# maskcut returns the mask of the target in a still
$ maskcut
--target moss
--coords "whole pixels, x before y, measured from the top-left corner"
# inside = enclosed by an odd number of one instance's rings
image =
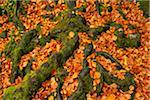
[[[85,45],[84,53],[84,57],[86,58],[92,53],[93,49],[93,46],[91,42],[90,45],[89,43],[86,47]]]
[[[67,33],[71,31],[78,32],[84,32],[88,30],[88,28],[85,23],[85,20],[80,16],[69,13],[67,13],[66,15],[65,13],[64,19],[59,23],[58,23],[54,29],[52,29],[51,33],[56,34],[57,33],[66,32]]]
[[[96,69],[97,72],[100,72],[100,82],[97,86],[96,84],[96,91],[98,96],[103,92],[102,89],[103,84],[104,82],[102,74],[101,76],[102,71],[101,73],[102,69],[101,71],[100,67],[97,66]]]
[[[117,59],[113,58],[114,57],[106,52],[96,52],[96,55],[99,56],[103,56],[108,59],[111,60],[112,63],[116,63],[117,68],[120,69],[124,69],[120,63],[119,63]]]
[[[18,75],[18,70],[19,70],[18,68],[18,64],[20,60],[22,54],[21,49],[22,48],[15,48],[13,52],[12,53],[12,72],[10,77],[10,81],[13,82],[15,81],[15,79]]]
[[[136,86],[135,82],[133,78],[133,75],[128,72],[126,72],[125,77],[125,79],[123,80],[118,80],[118,79],[114,81],[118,86],[119,84],[119,87],[118,88],[124,91],[128,91],[129,89],[130,84],[131,85],[135,87],[133,88],[137,88],[134,86]]]
[[[1,7],[4,9],[5,9],[9,18],[9,22],[10,21],[14,22],[15,25],[18,29],[19,30],[23,31],[25,28],[25,26],[24,26],[19,18],[19,12],[20,12],[22,7],[21,6],[21,1],[13,0],[6,0],[5,4]]]
[[[26,66],[21,72],[22,76],[21,74],[22,77],[26,75],[26,74],[32,70],[32,66],[31,68],[32,64],[32,62],[36,61],[34,60],[36,59],[32,58],[28,61],[28,64]]]
[[[85,100],[86,96],[86,95],[89,91],[93,89],[93,84],[92,83],[93,79],[91,78],[89,74],[89,70],[87,66],[81,71],[79,78],[78,77],[79,83],[77,90],[67,99],[70,100],[77,100],[77,99],[81,100]]]
[[[63,100],[63,98],[60,91],[61,91],[61,90],[63,83],[64,82],[60,81],[58,83],[57,91],[56,89],[57,94],[56,98],[58,99],[56,100]]]
[[[26,47],[37,34],[38,32],[34,29],[32,30],[31,30],[23,35],[23,36],[19,43],[19,46],[22,48]]]
[[[107,7],[108,11],[109,12],[110,12],[114,9],[110,6]]]
[[[6,45],[4,51],[4,53],[8,58],[12,56],[12,52],[15,48],[17,44],[16,43],[14,39],[11,39]]]
[[[129,35],[128,36],[126,40],[126,47],[139,47],[141,45],[140,40],[140,35],[141,34],[138,33]]]
[[[47,37],[42,36],[39,41],[39,44],[42,46],[46,45],[46,41],[47,43],[46,38]]]
[[[10,86],[12,87],[8,87],[7,90],[4,91],[5,95],[6,93],[7,95],[3,96],[3,100],[11,100],[15,100],[11,98],[13,98],[13,95],[9,95],[10,94],[14,92],[15,92],[16,88],[15,86]],[[6,98],[7,96],[7,99]]]
[[[88,64],[86,60],[87,57],[91,54],[93,49],[93,45],[91,43],[87,45],[84,50],[84,57],[85,57],[82,63],[83,68],[78,77],[79,83],[77,90],[67,99],[70,100],[78,100],[76,99],[81,100],[86,100],[86,95],[89,91],[93,89],[93,84],[92,83],[93,79],[90,77],[89,72]]]
[[[117,7],[119,8],[117,9],[121,16],[126,20],[127,20],[126,16],[122,10],[121,7]]]
[[[93,84],[92,83],[93,79],[91,78],[89,74],[89,70],[87,66],[85,67],[84,67],[79,76],[78,81],[79,79],[79,84],[77,90],[67,99],[70,100],[77,100],[77,99],[81,100],[85,100],[86,96],[86,95],[89,91],[93,89]]]
[[[3,14],[7,14],[6,10],[4,9],[0,6],[0,16],[5,15]]]
[[[132,30],[132,29],[136,29],[136,26],[129,24],[128,23],[128,28]]]
[[[132,48],[136,47],[136,48],[140,46],[141,45],[140,40],[140,34],[139,33],[131,34],[127,35],[129,36],[125,36],[124,32],[116,31],[115,35],[117,36],[117,40],[114,42],[116,43],[118,47],[122,48],[126,48],[131,47]]]
[[[129,89],[129,86],[132,85],[135,87],[136,87],[135,81],[134,80],[133,75],[128,72],[125,73],[125,79],[122,80],[116,77],[115,77],[108,72],[101,64],[96,61],[97,65],[97,71],[99,71],[101,75],[101,82],[97,87],[98,94],[100,94],[102,91],[102,86],[103,82],[105,82],[110,85],[110,84],[115,83],[117,84],[118,89],[120,89],[125,92],[126,91],[130,90]],[[114,63],[116,63],[116,66],[119,66],[119,69],[117,70],[124,69],[120,63],[110,55],[108,53],[104,52],[97,52],[97,56],[103,56],[108,59],[109,59]]]
[[[106,23],[103,27],[91,28],[88,29],[88,34],[91,33],[92,33],[93,36],[89,36],[94,40],[96,40],[98,35],[101,35],[102,32],[105,32],[110,29],[111,25],[112,26],[117,24],[112,22],[107,22],[109,23]]]
[[[81,7],[76,9],[78,11],[82,12],[86,12],[86,5],[82,5]]]
[[[58,86],[56,90],[57,95],[56,96],[55,98],[59,100],[63,100],[62,93],[61,95],[61,90],[63,85],[65,76],[69,75],[68,74],[66,70],[62,68],[64,67],[63,66],[59,66],[56,71],[57,72],[55,76],[55,77],[57,80]]]
[[[89,71],[87,75],[86,73],[84,77],[81,77],[81,78],[83,82],[83,86],[85,87],[83,87],[84,91],[86,94],[91,90],[93,89],[93,83],[92,82],[93,80],[90,76]]]
[[[70,42],[66,42],[64,46],[66,47],[61,49],[63,50],[60,51],[60,54],[64,59],[59,58],[61,59],[59,59],[59,63],[63,63],[70,57],[73,52],[74,49],[78,47],[79,44],[78,39],[79,39],[77,35],[73,38],[75,39],[71,39]],[[71,51],[70,53],[68,52]]]
[[[59,4],[58,3],[58,0],[54,0],[55,5]]]
[[[99,0],[95,0],[97,1],[95,2],[97,11],[99,14],[100,16],[102,11],[102,10],[104,7],[103,3],[98,1]]]
[[[51,76],[51,74],[50,74],[53,69],[57,69],[58,66],[57,65],[59,62],[60,56],[62,60],[63,59],[61,64],[63,64],[69,57],[70,56],[71,56],[73,52],[76,48],[76,45],[78,41],[77,36],[77,35],[72,39],[68,40],[68,45],[63,47],[61,51],[60,49],[60,52],[50,56],[48,62],[49,67],[48,65],[43,64],[39,70],[35,71],[31,71],[26,74],[22,82],[23,83],[18,84],[13,90],[12,87],[7,88],[4,93],[3,99],[8,100],[10,100],[10,96],[11,98],[11,100],[14,100],[14,99],[18,100],[22,99],[20,100],[27,100],[31,99],[32,95],[36,92],[41,85],[41,83],[45,81],[47,78]],[[72,48],[70,49],[66,49],[68,48]],[[65,53],[66,51],[67,50],[67,53]]]
[[[3,52],[1,50],[0,53],[0,57],[2,57]]]
[[[150,1],[148,0],[137,0],[137,2],[140,2],[140,9],[143,10],[144,14],[144,15],[147,19],[150,15],[149,12],[149,3]]]
[[[130,100],[134,100],[135,94],[136,92],[136,86],[134,86],[135,88],[133,91],[133,93],[131,95]]]
[[[0,38],[6,38],[7,36],[7,32],[9,31],[6,30],[1,33],[0,34]]]
[[[47,15],[42,15],[43,18],[45,19],[46,18],[50,18],[48,19],[53,20],[55,16],[52,14],[45,14]]]
[[[73,10],[76,6],[76,0],[65,0],[65,2],[68,7],[68,8]]]
[[[14,16],[13,15],[12,20],[14,24],[18,29],[19,30],[23,31],[25,28],[25,27],[22,23],[18,16]]]
[[[50,6],[49,4],[45,6],[44,10],[48,11],[52,11],[54,8],[54,6]]]
[[[122,80],[117,78],[117,77],[112,76],[112,75],[103,68],[101,64],[97,63],[97,65],[100,69],[102,71],[100,71],[104,81],[105,82],[110,85],[110,84],[115,83],[117,84],[119,90],[120,89],[124,91],[124,92],[129,90],[129,86],[131,85],[135,86],[135,82],[132,75],[128,72],[126,72],[125,79]]]
[[[39,41],[38,38],[38,36],[35,36],[26,47],[22,48],[23,55],[24,54],[25,54],[33,50],[37,45]]]
[[[57,94],[56,98],[58,99],[62,99],[62,96],[60,92],[61,89],[64,81],[64,78],[67,74],[66,70],[63,69],[62,64],[66,62],[66,61],[73,53],[73,52],[78,46],[79,45],[78,41],[79,37],[78,39],[78,35],[75,31],[75,35],[73,39],[68,39],[68,34],[64,33],[60,34],[57,38],[58,39],[62,42],[63,46],[63,47],[59,53],[56,53],[51,56],[48,61],[48,63],[54,65],[53,68],[54,69],[56,69],[57,73],[55,76],[58,80],[58,84],[57,91],[56,89]]]
[[[11,82],[14,82],[16,77],[20,74],[22,73],[20,73],[21,71],[19,69],[18,64],[21,58],[21,56],[33,50],[36,45],[38,42],[36,36],[37,38],[37,33],[39,32],[35,29],[31,30],[29,32],[25,33],[17,45],[13,39],[9,42],[5,48],[4,53],[9,57],[12,59],[12,73],[10,79]]]

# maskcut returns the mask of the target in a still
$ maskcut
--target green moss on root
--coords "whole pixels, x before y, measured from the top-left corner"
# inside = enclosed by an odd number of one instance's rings
[[[60,63],[59,60],[60,58],[61,60],[62,64],[71,56],[73,52],[77,47],[78,40],[78,36],[77,35],[72,39],[68,40],[66,45],[61,49],[63,50],[59,50],[61,51],[50,56],[48,62],[48,66],[44,64],[41,67],[38,71],[31,71],[25,75],[24,79],[23,79],[22,83],[19,84],[15,86],[7,88],[4,92],[4,94],[3,99],[6,100],[17,100],[15,99],[20,100],[20,99],[23,100],[27,100],[31,99],[32,95],[36,92],[41,85],[41,83],[45,81],[47,78],[51,76],[51,71],[54,69],[58,69],[56,68],[60,66],[56,66]],[[68,53],[65,53],[66,52]]]
[[[78,77],[79,82],[77,90],[67,99],[70,100],[86,100],[86,95],[89,91],[93,89],[93,85],[92,82],[93,80],[90,76],[89,71],[88,64],[86,60],[87,57],[92,53],[93,49],[93,45],[91,43],[87,45],[84,50],[84,57],[85,57],[82,63],[83,68]]]
[[[117,84],[119,90],[120,89],[124,91],[124,92],[129,90],[129,86],[131,86],[131,85],[135,87],[135,82],[132,75],[128,72],[126,72],[125,77],[126,78],[122,80],[116,77],[115,77],[108,72],[103,68],[101,64],[97,63],[97,67],[99,67],[101,75],[102,75],[104,82],[105,82],[110,85],[110,84],[115,83]]]

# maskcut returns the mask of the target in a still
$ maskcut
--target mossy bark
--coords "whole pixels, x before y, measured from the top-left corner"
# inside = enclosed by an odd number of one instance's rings
[[[19,18],[19,12],[21,12],[21,7],[22,1],[14,0],[6,0],[5,4],[2,4],[4,5],[0,7],[5,10],[7,15],[8,15],[9,19],[9,21],[12,21],[18,30],[19,30],[23,31],[25,28],[25,26],[24,26]]]
[[[69,12],[65,13],[65,14],[63,18],[60,23],[57,24],[55,28],[52,29],[51,33],[56,34],[56,33],[65,32],[67,33],[71,31],[76,32],[86,32],[88,29],[87,25],[86,27],[86,22],[84,18],[78,15],[72,14],[71,12],[67,13]]]
[[[143,10],[144,15],[146,18],[150,17],[150,10],[149,12],[150,1],[148,0],[138,0],[136,1],[140,3],[140,9]]]
[[[100,63],[96,62],[97,63],[97,67],[101,75],[101,81],[104,82],[105,82],[110,85],[110,84],[115,83],[117,84],[118,88],[119,89],[120,89],[125,92],[126,91],[130,90],[129,89],[129,86],[132,86],[130,85],[134,86],[134,90],[136,88],[136,84],[134,80],[133,76],[130,72],[126,72],[125,75],[125,79],[122,80],[116,77],[115,77],[108,72]],[[106,58],[111,60],[113,62],[117,64],[115,65],[119,67],[118,71],[119,70],[124,69],[120,63],[110,55],[108,53],[104,52],[97,52],[97,56],[104,56]],[[135,94],[132,94],[132,98],[134,95]]]
[[[88,33],[90,33],[92,33],[92,36],[90,36],[90,34],[89,35],[89,37],[90,37],[94,40],[96,40],[98,35],[101,35],[102,32],[105,32],[110,29],[111,23],[110,22],[106,23],[103,27],[101,26],[100,28],[100,26],[96,28],[89,28]]]
[[[119,63],[117,59],[116,59],[111,55],[106,52],[96,52],[96,55],[99,56],[103,56],[107,59],[111,60],[112,63],[116,63],[116,66],[118,70],[123,69],[124,69],[120,63]]]
[[[57,69],[59,67],[58,65],[62,64],[71,56],[73,52],[78,46],[78,37],[77,35],[72,39],[68,40],[66,44],[60,51],[60,52],[54,54],[50,56],[48,62],[47,61],[48,65],[47,67],[47,64],[43,64],[39,70],[37,71],[31,71],[25,75],[24,79],[23,79],[22,83],[19,84],[15,86],[12,86],[6,89],[4,92],[3,100],[27,100],[31,99],[32,95],[36,92],[41,85],[41,83],[45,81],[47,78],[51,76],[51,72],[53,69]]]
[[[86,47],[85,45],[84,53],[84,57],[85,57],[82,63],[83,68],[78,77],[79,82],[77,90],[67,99],[70,100],[78,100],[76,99],[81,100],[86,100],[86,95],[89,91],[93,89],[93,85],[92,82],[93,80],[90,76],[89,71],[88,64],[86,60],[87,57],[91,54],[93,50],[93,46],[91,42],[90,45],[89,43]]]
[[[115,77],[112,75],[107,71],[105,71],[107,70],[103,68],[102,65],[97,62],[97,67],[99,67],[101,75],[102,75],[104,82],[105,82],[110,85],[110,84],[115,83],[117,84],[119,90],[120,89],[124,91],[124,92],[129,90],[129,86],[131,85],[135,87],[135,82],[132,75],[128,72],[126,72],[125,77],[126,78],[122,80],[116,77]]]
[[[89,69],[87,65],[86,67],[84,67],[80,74],[78,78],[79,82],[77,90],[67,99],[70,100],[86,100],[86,95],[89,91],[93,89],[93,84],[92,83],[93,79],[91,78],[89,74]]]
[[[139,32],[137,32],[133,34],[128,34],[128,36],[124,33],[123,28],[121,24],[117,24],[116,22],[109,22],[108,25],[111,26],[116,27],[116,29],[114,33],[114,34],[117,38],[117,40],[113,41],[116,43],[117,47],[122,48],[127,48],[131,47],[132,48],[136,48],[140,46],[141,46],[141,42],[140,41],[141,37]],[[131,30],[138,28],[137,27],[133,25],[129,24],[128,23],[128,28]],[[118,29],[122,29],[123,30],[118,30]]]
[[[12,52],[15,48],[17,44],[16,43],[14,39],[12,38],[6,45],[4,51],[3,52],[7,57],[11,57],[12,53]]]
[[[76,15],[71,12],[75,5],[74,1],[67,0],[68,7],[69,7],[67,14],[66,12],[64,16],[62,16],[63,19],[57,24],[55,28],[51,30],[48,36],[49,37],[42,37],[40,41],[41,46],[45,45],[48,40],[49,42],[49,38],[55,37],[61,41],[63,45],[63,48],[58,52],[53,54],[49,57],[48,61],[42,64],[40,69],[36,71],[34,71],[30,70],[30,66],[32,62],[31,60],[28,65],[26,71],[25,69],[26,74],[22,82],[23,83],[21,83],[15,86],[8,87],[4,92],[3,100],[27,100],[31,99],[34,94],[39,88],[40,87],[42,82],[44,82],[47,78],[51,77],[51,74],[52,70],[56,70],[58,72],[63,71],[63,68],[61,67],[66,61],[73,53],[73,51],[77,48],[79,44],[78,37],[78,32],[89,32],[94,33],[93,38],[94,38],[98,35],[109,30],[111,26],[115,25],[118,29],[122,26],[112,22],[113,23],[108,23],[103,27],[99,27],[94,29],[90,29],[86,24],[86,23],[85,19],[80,16]],[[38,30],[31,30],[22,37],[21,41],[20,41],[17,45],[13,39],[12,40],[6,47],[5,54],[10,55],[8,56],[12,58],[12,71],[11,80],[14,81],[16,76],[19,72],[18,65],[20,59],[22,55],[27,53],[32,50],[37,43],[36,39]],[[75,100],[77,99],[82,100],[86,99],[86,95],[89,91],[93,89],[93,85],[92,83],[93,79],[90,77],[88,65],[86,59],[93,51],[93,46],[92,44],[88,44],[85,48],[84,53],[84,59],[82,63],[83,67],[83,68],[78,77],[79,83],[77,90],[67,99],[70,100]],[[135,87],[135,82],[132,75],[128,72],[126,72],[124,80],[119,79],[110,74],[101,64],[96,61],[97,65],[97,71],[99,71],[101,75],[100,79],[101,83],[95,88],[99,96],[102,91],[102,86],[105,81],[108,84],[116,83],[118,85],[118,89],[125,91],[129,90],[129,86],[132,85]],[[24,30],[24,27],[19,19],[17,9],[18,9],[17,5],[19,1],[15,1],[12,2],[12,6],[10,7],[15,9],[12,11],[8,9],[6,9],[7,13],[9,13],[9,16],[15,24],[20,30]],[[123,36],[119,38],[120,35],[117,32],[117,39],[120,39],[119,41],[117,40],[115,44],[119,43],[119,45],[129,47],[133,45],[134,48],[136,44],[132,44],[133,43],[139,43],[135,41],[136,36],[132,36],[126,37]],[[119,62],[106,52],[97,52],[97,56],[103,56],[106,58],[110,59],[111,61],[116,63],[117,65],[118,70],[123,69],[123,68]],[[62,99],[60,91],[63,83],[63,77],[65,76],[56,75],[56,77],[60,80],[59,85],[57,89],[57,95],[58,99]],[[96,1],[97,9],[100,15],[103,7],[103,4],[99,4],[98,0]],[[75,36],[71,39],[68,38],[68,33],[72,30],[75,34]],[[118,9],[119,13],[124,16],[123,12],[119,7]],[[111,7],[107,10],[111,11]],[[138,35],[138,41],[140,37]],[[12,48],[12,51],[9,49]],[[9,6],[6,7],[9,8]],[[73,5],[72,7],[70,6]],[[123,45],[122,43],[123,40]]]
[[[22,77],[26,75],[26,74],[32,70],[32,62],[36,61],[35,60],[34,58],[30,58],[32,59],[28,60],[28,63],[24,69],[20,72]]]
[[[38,31],[34,29],[35,30],[30,30],[30,31],[24,34],[22,38],[18,44],[19,45],[16,45],[13,51],[11,51],[10,55],[11,53],[12,65],[12,73],[10,77],[10,81],[13,82],[15,81],[15,79],[19,73],[20,72],[19,69],[18,64],[21,58],[21,56],[33,50],[35,45],[36,43],[37,45],[37,43],[33,41],[37,35]],[[10,49],[9,47],[8,49]]]
[[[139,33],[131,34],[130,34],[127,36],[126,37],[123,31],[117,31],[116,29],[115,34],[117,36],[117,40],[115,42],[118,47],[123,48],[127,48],[131,47],[132,48],[136,48],[140,46],[141,45],[140,40],[140,34]]]

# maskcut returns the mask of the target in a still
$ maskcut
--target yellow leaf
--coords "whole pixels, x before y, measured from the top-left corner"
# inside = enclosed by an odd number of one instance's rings
[[[71,31],[69,34],[69,37],[73,38],[74,36],[74,32]]]
[[[116,98],[117,97],[113,94],[110,94],[107,98],[107,100],[115,100]]]
[[[54,100],[54,96],[50,96],[49,95],[48,100]]]

